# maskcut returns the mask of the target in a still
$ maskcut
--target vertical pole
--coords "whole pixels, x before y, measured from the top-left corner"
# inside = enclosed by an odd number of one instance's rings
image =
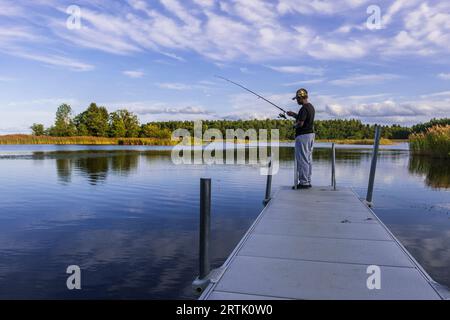
[[[266,190],[264,202],[263,201],[264,205],[267,205],[271,198],[271,193],[272,175],[272,161],[273,160],[269,159],[268,169],[268,173],[266,185]]]
[[[298,182],[298,170],[297,165],[298,167],[296,156],[296,154],[297,146],[295,141],[294,148],[294,189],[297,189]]]
[[[335,166],[336,162],[335,149],[335,143],[332,143],[332,169],[331,184],[334,189],[335,191],[336,189],[336,173]]]
[[[377,159],[381,134],[381,127],[377,125],[376,124],[375,129],[374,145],[372,158],[370,171],[368,189],[366,199],[367,204],[370,206],[372,205],[373,193],[373,192],[377,162]]]
[[[210,272],[209,244],[210,230],[210,223],[211,201],[211,179],[202,178],[200,182],[200,233],[199,268],[199,279],[205,279]]]
[[[294,189],[297,189],[298,181],[298,170],[297,165],[298,167],[297,160],[295,154],[294,155]]]

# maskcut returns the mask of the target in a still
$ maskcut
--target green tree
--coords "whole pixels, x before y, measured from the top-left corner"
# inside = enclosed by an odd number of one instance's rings
[[[140,127],[138,117],[128,110],[122,109],[123,110],[118,110],[110,114],[110,137],[139,137]]]
[[[49,130],[51,136],[74,136],[76,133],[76,128],[72,118],[72,110],[69,104],[63,104],[58,107],[56,113],[56,117],[54,126]]]
[[[35,123],[29,128],[32,130],[32,134],[35,136],[41,136],[45,135],[45,129],[43,124],[39,124]]]
[[[172,135],[171,134],[171,130],[167,128],[162,128],[155,124],[149,123],[147,124],[142,126],[141,135],[143,137],[151,138],[170,139]]]
[[[86,137],[84,136],[89,136],[89,132],[85,124],[83,123],[81,123],[76,126],[77,128],[77,136],[81,136]]]
[[[124,121],[123,120],[116,112],[110,114],[110,136],[113,137],[126,137],[126,132],[127,132]]]
[[[83,135],[103,137],[107,137],[109,130],[109,115],[107,109],[104,107],[98,107],[95,103],[91,103],[87,110],[78,115],[75,119],[75,123],[77,128],[78,134]]]

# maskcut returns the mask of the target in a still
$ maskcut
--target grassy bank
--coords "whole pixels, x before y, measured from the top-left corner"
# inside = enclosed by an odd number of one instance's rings
[[[415,154],[419,154],[428,155],[436,157],[445,158],[450,157],[450,124],[445,126],[436,126],[429,128],[426,132],[422,133],[414,134],[410,135],[409,142],[411,151]]]
[[[0,137],[0,145],[29,144],[41,144],[64,145],[159,145],[157,146],[166,145],[174,145],[175,143],[168,139],[144,138],[117,138],[95,137],[56,137],[44,136],[22,135],[5,135]]]
[[[177,142],[172,141],[169,139],[147,138],[117,138],[95,137],[58,137],[44,136],[22,135],[5,135],[0,137],[0,145],[10,144],[8,145],[21,144],[43,144],[66,145],[143,145],[168,146],[177,144]],[[370,139],[320,139],[316,142],[333,142],[339,144],[349,144],[372,145],[374,140]],[[380,143],[383,145],[390,145],[400,142],[387,139],[381,139]],[[248,140],[234,140],[235,143],[248,143]],[[215,140],[218,142],[220,141],[233,142],[233,140]],[[281,142],[293,142],[289,140],[284,140]]]
[[[373,145],[375,140],[371,139],[320,139],[316,141],[319,142],[326,142],[339,144],[362,145]],[[393,145],[404,141],[401,140],[396,140],[396,141],[388,139],[382,138],[380,141],[380,145]],[[408,140],[404,140],[405,142]]]

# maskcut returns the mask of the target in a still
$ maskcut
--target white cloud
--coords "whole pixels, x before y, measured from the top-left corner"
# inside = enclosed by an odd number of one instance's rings
[[[48,55],[44,55],[36,53],[32,53],[19,51],[12,51],[8,52],[15,56],[44,63],[46,65],[64,68],[73,71],[90,71],[95,68],[93,65],[86,63],[67,57],[59,55],[54,55],[50,54]]]
[[[246,67],[242,67],[238,69],[243,73],[248,74],[250,73],[250,72],[248,68]]]
[[[20,127],[0,127],[0,135],[20,134],[24,134],[29,133],[30,129],[30,128],[26,126],[22,126]]]
[[[253,119],[262,120],[268,119],[271,117],[266,114],[261,112],[257,112],[237,111],[239,112],[235,112],[229,113],[219,117],[219,118],[232,121],[237,120],[255,120]]]
[[[427,56],[450,51],[450,22],[450,2],[436,2],[432,3],[424,2],[414,9],[410,9],[404,17],[404,24],[403,29],[398,32],[394,38],[386,42],[386,46],[383,49],[386,54],[395,55],[402,55],[409,54]]]
[[[0,0],[0,16],[10,17],[21,16],[24,14],[24,10],[13,2],[6,0]]]
[[[175,90],[180,90],[180,91],[184,90],[188,90],[192,89],[192,86],[190,85],[185,84],[181,83],[158,83],[157,86],[164,89]]]
[[[346,39],[334,40],[324,37],[317,36],[309,45],[309,47],[307,50],[308,54],[313,57],[319,59],[333,60],[350,59],[354,59],[361,58],[367,55],[372,47],[376,44],[373,38],[371,42],[365,42],[361,40],[348,40]]]
[[[135,70],[130,70],[126,71],[123,71],[123,74],[130,78],[137,79],[137,78],[141,78],[146,74],[143,71]]]
[[[250,0],[243,1],[235,1],[230,4],[226,10],[229,14],[233,14],[241,18],[242,20],[262,26],[263,25],[273,25],[276,21],[278,15],[274,4],[268,1]]]
[[[385,28],[393,21],[394,16],[400,13],[406,9],[416,5],[418,3],[420,3],[420,0],[395,0],[388,9],[386,13],[382,14],[382,27]]]
[[[449,78],[447,57],[450,52],[450,3],[446,1],[395,0],[381,2],[385,29],[372,32],[363,32],[367,5],[373,3],[367,0],[280,0],[276,1],[238,0],[229,1],[197,0],[188,1],[174,0],[161,0],[157,7],[150,1],[134,0],[111,2],[81,0],[83,29],[79,30],[68,30],[64,22],[65,8],[58,0],[19,1],[15,2],[0,0],[0,53],[36,61],[42,64],[78,71],[92,70],[94,65],[83,58],[101,50],[105,58],[108,54],[132,56],[138,54],[156,62],[158,54],[172,59],[171,66],[188,65],[187,59],[197,63],[202,59],[217,65],[230,67],[227,71],[236,71],[240,65],[245,67],[242,72],[253,71],[257,76],[259,69],[252,64],[267,66],[278,72],[288,73],[279,77],[293,80],[284,86],[300,86],[328,81],[334,86],[357,86],[357,94],[364,95],[371,85],[399,79],[403,73],[397,75],[390,72],[369,75],[365,67],[378,65],[400,68],[405,57],[414,55],[418,66],[437,66],[436,77],[445,80]],[[327,99],[315,95],[314,100],[321,115],[352,114],[369,119],[379,118],[393,106],[398,106],[400,114],[383,115],[387,119],[401,118],[409,121],[434,114],[448,114],[448,98],[442,92],[419,98],[422,108],[416,111],[417,101],[403,101],[399,96],[359,97],[335,97]],[[241,113],[248,108],[248,115],[276,115],[276,111],[249,97],[247,101],[233,104],[246,107],[235,111]],[[161,88],[173,90],[203,89],[201,83],[179,83],[169,79],[155,85]],[[359,73],[344,77],[342,71],[352,68]],[[127,70],[125,75],[140,77],[139,70]],[[324,71],[333,71],[335,79],[325,79]],[[22,20],[16,17],[26,12],[36,13]],[[279,104],[290,103],[285,98],[279,100]],[[54,9],[60,10],[60,15],[54,16]],[[186,105],[167,107],[183,109]],[[333,63],[345,59],[343,64]],[[318,65],[324,68],[313,68]]]
[[[178,18],[185,23],[185,25],[189,31],[194,32],[199,32],[201,24],[201,20],[197,18],[190,14],[190,11],[185,8],[178,0],[159,0],[165,8]]]
[[[422,99],[438,97],[450,97],[450,91],[440,91],[442,92],[438,92],[422,95],[420,96]]]
[[[278,72],[285,73],[303,74],[310,75],[322,75],[325,71],[321,68],[316,68],[304,66],[267,66],[271,69]]]
[[[341,26],[335,31],[336,33],[347,34],[355,30],[361,31],[363,30],[367,30],[367,28],[366,23],[363,23],[359,24],[345,24]]]
[[[359,119],[365,123],[399,123],[405,125],[410,125],[427,121],[434,117],[447,117],[450,113],[450,92],[439,92],[409,100],[401,100],[393,98],[388,94],[384,93],[369,95],[340,96],[334,95],[319,95],[311,94],[310,101],[316,107],[317,119],[349,119],[354,118]],[[277,109],[267,103],[248,94],[238,94],[230,96],[229,103],[234,111],[229,113],[225,113],[222,117],[229,119],[257,119],[276,118],[280,112]],[[272,94],[267,92],[262,94],[279,106],[288,110],[292,110],[297,111],[300,107],[291,101],[292,93],[278,94]]]
[[[262,100],[250,94],[244,93],[230,95],[228,104],[234,111],[227,113],[227,112],[222,116],[228,119],[238,119],[240,116],[243,119],[258,119],[275,118],[279,115],[280,111],[273,106]],[[294,94],[292,93],[275,94],[266,92],[262,94],[266,98],[285,110],[289,110],[291,107],[294,111],[299,108],[291,99]]]
[[[50,106],[55,108],[64,103],[71,105],[79,104],[78,100],[71,98],[39,98],[37,99],[26,100],[18,101],[11,101],[5,104],[6,106],[11,107],[31,108],[35,108],[39,109],[43,106]]]
[[[329,81],[330,84],[338,86],[345,86],[364,85],[373,84],[382,82],[401,78],[401,76],[394,74],[385,73],[383,74],[376,74],[358,75],[354,75]]]
[[[326,111],[331,115],[339,117],[381,117],[390,116],[388,117],[397,116],[412,116],[423,115],[425,111],[415,107],[407,103],[403,104],[396,103],[395,101],[389,100],[385,100],[385,101],[373,103],[365,104],[357,104],[349,106],[345,105],[337,104],[331,104],[326,106]]]
[[[210,108],[206,108],[200,103],[193,101],[187,101],[170,103],[165,101],[102,101],[97,104],[107,106],[109,111],[113,111],[125,108],[138,115],[141,123],[145,123],[151,121],[188,121],[200,119],[206,120],[211,119],[215,119],[216,113],[214,109]]]
[[[299,81],[287,83],[284,83],[283,86],[303,86],[301,85],[315,84],[322,83],[327,79],[323,78],[318,78],[316,79],[312,79]]]
[[[51,18],[49,22],[54,33],[62,39],[68,42],[81,47],[99,50],[109,53],[123,55],[142,51],[142,47],[135,42],[140,39],[144,45],[145,39],[130,16],[126,17],[116,16],[104,13],[100,13],[83,7],[82,12],[82,30],[70,30],[66,28],[66,22],[61,19]],[[66,11],[62,7],[60,11]],[[133,34],[135,37],[133,40]]]
[[[193,0],[194,2],[195,3],[200,6],[206,8],[212,8],[214,5],[214,1],[216,0]]]
[[[43,39],[42,37],[34,33],[33,30],[27,27],[15,26],[10,26],[6,27],[0,27],[0,45],[5,49],[1,51],[6,51],[6,46],[10,46],[16,43],[29,42],[36,42]]]
[[[175,54],[169,52],[159,51],[158,52],[165,56],[170,58],[181,62],[185,62],[186,60],[182,57]]]
[[[9,82],[14,81],[17,79],[10,77],[0,76],[0,82]]]
[[[438,78],[445,80],[450,80],[450,73],[440,73],[436,76],[438,76]]]
[[[448,117],[450,113],[450,99],[442,99],[430,96],[424,97],[419,97],[413,100],[400,101],[392,98],[381,100],[375,96],[370,99],[370,96],[364,97],[352,97],[351,99],[342,96],[338,97],[322,96],[317,97],[318,113],[325,118],[355,118],[360,119],[364,122],[372,123],[376,122],[383,123],[401,123],[405,125],[409,125],[421,122],[427,121],[432,118]]]
[[[338,0],[334,1],[308,0],[280,0],[276,3],[256,0],[234,1],[192,0],[195,4],[173,0],[160,0],[163,9],[150,5],[147,1],[130,0],[112,5],[103,3],[99,5],[84,5],[82,9],[82,30],[67,30],[64,19],[48,17],[45,8],[56,5],[56,1],[38,1],[35,7],[42,8],[41,17],[48,20],[49,31],[65,42],[84,48],[93,49],[115,54],[128,55],[146,51],[156,52],[183,62],[182,53],[193,52],[216,62],[243,60],[268,63],[281,59],[294,59],[300,56],[308,56],[316,59],[331,60],[356,59],[377,55],[381,56],[402,54],[406,51],[410,54],[429,55],[450,50],[449,3],[422,3],[417,0],[397,0],[391,3],[383,17],[383,24],[390,25],[397,22],[390,33],[362,33],[362,25],[367,15],[365,10],[370,0]],[[319,29],[317,25],[308,21],[294,24],[284,18],[291,14],[312,15],[325,15],[324,19],[332,19],[337,14],[345,17],[343,24],[337,29],[333,20]],[[16,29],[18,37],[7,36],[15,42],[26,39],[31,35]],[[5,33],[10,32],[9,28],[0,28],[0,44]],[[23,11],[20,6],[14,6],[14,12]],[[65,7],[59,7],[60,11],[65,13]],[[6,4],[1,0],[0,9]],[[403,23],[402,30],[397,27]]]
[[[157,114],[172,114],[195,115],[208,115],[212,113],[204,109],[205,108],[195,106],[177,107],[160,106],[158,107],[152,106],[150,107],[144,107],[133,109],[135,113],[140,115]]]
[[[176,90],[180,91],[189,90],[194,90],[198,89],[202,90],[206,90],[210,88],[211,82],[205,81],[200,81],[197,83],[187,84],[183,83],[173,82],[158,83],[156,84],[159,88],[171,90]]]
[[[156,52],[184,62],[180,52],[194,52],[213,61],[233,61],[243,58],[250,62],[268,61],[279,58],[294,58],[300,55],[320,56],[324,58],[335,56],[339,59],[360,57],[368,53],[361,50],[358,41],[348,41],[344,44],[346,51],[337,44],[325,45],[331,41],[325,33],[319,38],[313,28],[305,25],[285,26],[273,3],[253,0],[241,1],[234,1],[225,5],[221,1],[222,9],[226,6],[227,14],[216,9],[211,1],[196,1],[197,7],[193,10],[177,0],[160,0],[165,10],[150,7],[145,1],[129,0],[127,5],[117,5],[121,8],[120,13],[113,13],[108,10],[99,11],[97,7],[82,7],[82,30],[68,30],[63,19],[48,18],[52,32],[62,40],[77,46],[122,55],[128,55],[146,51]],[[309,44],[314,40],[314,45]],[[64,8],[60,7],[62,13]]]
[[[335,14],[347,11],[361,6],[364,4],[368,3],[368,0],[335,0],[331,1],[313,0],[279,0],[277,8],[281,14],[294,13],[298,13],[308,15],[318,14],[323,15],[328,15]]]

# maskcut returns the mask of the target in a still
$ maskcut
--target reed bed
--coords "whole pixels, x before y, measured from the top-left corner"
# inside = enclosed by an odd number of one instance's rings
[[[58,137],[44,136],[22,135],[5,135],[0,137],[0,144],[7,145],[43,144],[62,145],[158,145],[156,146],[164,145],[173,145],[177,143],[168,139],[144,138],[118,138],[96,137]]]
[[[373,145],[375,140],[371,139],[318,139],[317,142],[327,142],[339,144],[364,145]],[[384,138],[380,138],[380,145],[393,145],[397,143],[389,139]]]
[[[168,146],[175,145],[179,143],[178,141],[173,141],[169,139],[149,138],[118,138],[96,137],[85,136],[67,137],[37,136],[21,134],[16,134],[14,135],[8,135],[0,136],[0,144],[18,145],[35,144],[71,145],[145,145]],[[374,140],[370,139],[321,139],[317,142],[333,142],[339,144],[349,144],[372,145]],[[214,140],[217,142],[225,142],[248,143],[248,140]],[[380,142],[383,145],[391,145],[397,143],[391,140],[382,138]],[[195,144],[194,138],[190,143]],[[210,141],[203,141],[203,143],[208,142],[212,142]]]
[[[450,157],[450,125],[442,126],[438,125],[430,128],[424,133],[419,133],[410,135],[409,140],[410,150],[415,154],[427,155],[440,158],[446,158]]]

